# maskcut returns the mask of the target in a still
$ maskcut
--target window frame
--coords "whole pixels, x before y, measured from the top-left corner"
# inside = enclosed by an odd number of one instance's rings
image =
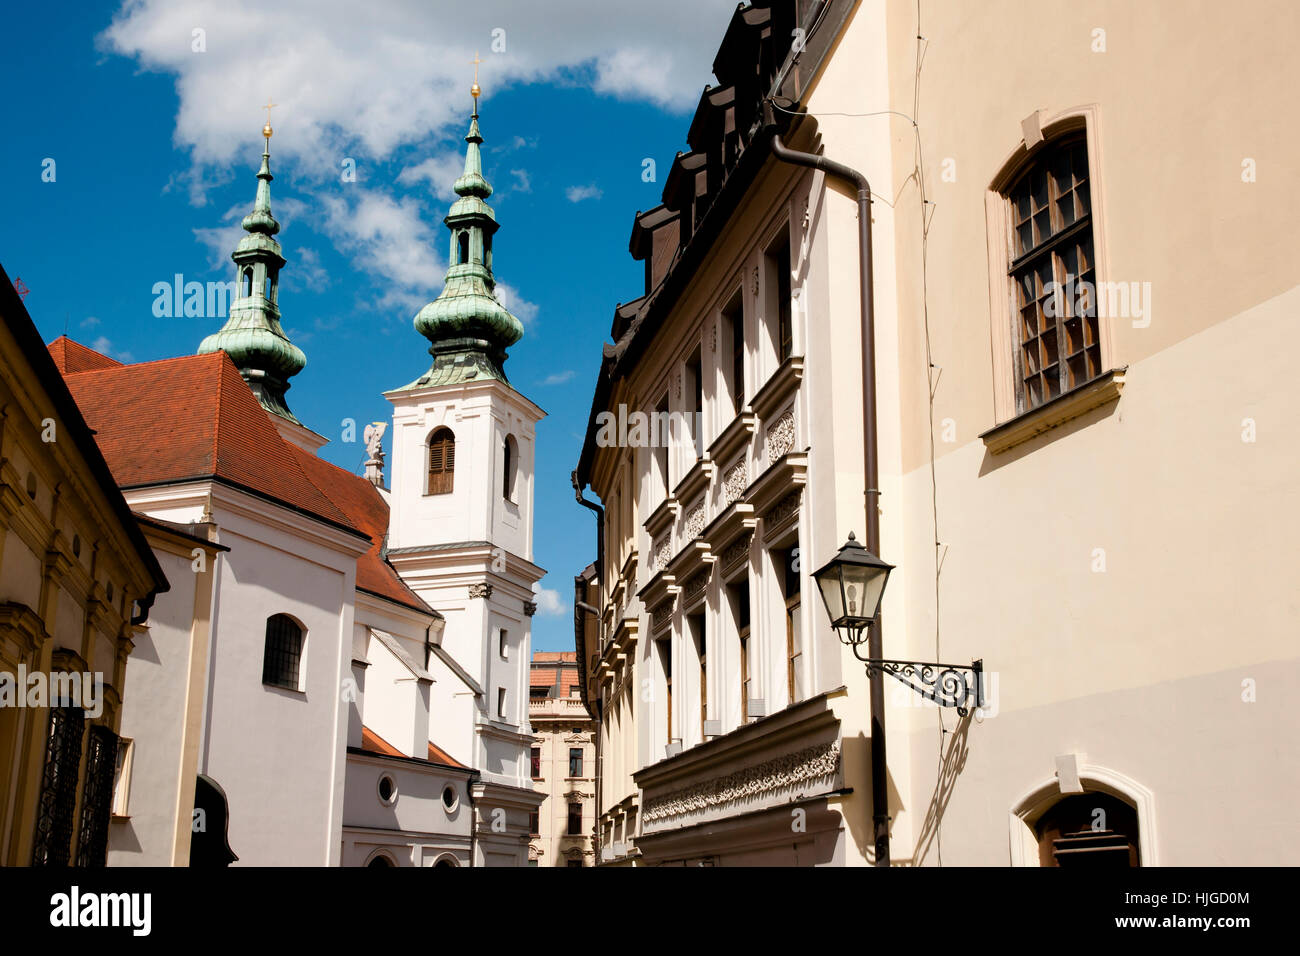
[[[454,432],[448,425],[439,425],[431,431],[424,444],[425,496],[446,495],[453,494],[455,490],[455,463],[456,437]],[[434,470],[434,450],[435,438],[440,446],[440,467],[438,471]],[[435,475],[439,479],[435,482]]]
[[[302,623],[291,615],[282,612],[278,612],[267,617],[264,635],[262,686],[302,693],[305,679],[306,647],[308,630]],[[297,649],[290,655],[293,659],[293,683],[284,680],[268,680],[268,676],[275,677],[274,673],[268,673],[269,656],[271,644],[271,624],[278,619],[285,621],[292,625],[296,631],[298,640]]]
[[[1050,115],[1038,113],[1038,125],[1042,138],[1027,148],[1023,137],[1005,158],[985,191],[987,249],[989,254],[989,285],[995,427],[1023,416],[1033,415],[1050,403],[1046,402],[1026,411],[1019,409],[1018,329],[1019,311],[1010,271],[1014,256],[1014,224],[1007,192],[1042,151],[1072,135],[1082,133],[1087,156],[1094,277],[1099,284],[1111,277],[1106,230],[1106,198],[1103,171],[1104,164],[1098,106],[1091,104],[1066,109]],[[1122,365],[1116,348],[1113,319],[1099,311],[1097,320],[1101,376]]]

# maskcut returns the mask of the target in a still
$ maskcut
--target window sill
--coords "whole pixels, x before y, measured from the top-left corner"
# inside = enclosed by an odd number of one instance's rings
[[[1125,380],[1126,367],[1108,371],[1092,381],[994,427],[980,435],[989,453],[996,455],[1084,414],[1118,399]]]

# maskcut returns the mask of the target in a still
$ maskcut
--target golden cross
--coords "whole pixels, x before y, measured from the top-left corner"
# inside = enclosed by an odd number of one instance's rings
[[[265,106],[261,107],[267,111],[267,126],[270,122],[270,110],[278,105],[273,103],[268,96],[268,102]]]
[[[479,57],[478,51],[476,51],[474,60],[470,61],[474,64],[474,82],[471,88],[471,93],[476,103],[481,91],[478,82],[478,66],[482,61]]]

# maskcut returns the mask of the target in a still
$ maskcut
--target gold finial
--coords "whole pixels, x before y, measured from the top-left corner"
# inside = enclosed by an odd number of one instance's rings
[[[479,54],[476,50],[475,57],[471,62],[474,64],[474,81],[470,91],[475,100],[475,106],[477,109],[477,100],[481,93],[481,89],[478,83],[478,65],[483,61],[479,58]]]
[[[270,124],[270,110],[278,105],[273,103],[269,97],[268,102],[263,108],[267,111],[267,122],[264,126],[262,134],[268,141],[273,134],[273,130]]]

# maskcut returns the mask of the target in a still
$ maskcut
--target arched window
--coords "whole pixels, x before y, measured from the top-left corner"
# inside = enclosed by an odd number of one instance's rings
[[[462,231],[458,233],[458,262],[463,265],[469,261],[469,235],[467,231]]]
[[[503,444],[503,475],[502,496],[509,501],[515,501],[518,466],[518,456],[517,443],[513,435],[506,435]]]
[[[485,232],[483,237],[484,249],[484,265],[490,270],[492,267],[492,234]]]
[[[455,442],[454,435],[449,428],[441,427],[432,432],[428,445],[428,488],[426,493],[430,495],[449,494],[454,490]]]
[[[263,684],[294,690],[300,690],[300,664],[305,634],[304,629],[295,620],[284,614],[277,614],[267,619],[264,655]]]
[[[1037,147],[1002,191],[1009,208],[1011,233],[1009,271],[1016,312],[1013,338],[1017,412],[1026,412],[1095,379],[1102,373],[1092,218],[1092,192],[1085,135],[1080,130],[1050,139]]]
[[[1087,792],[1064,797],[1050,807],[1038,820],[1034,828],[1038,841],[1040,865],[1046,867],[1128,868],[1140,865],[1137,810],[1117,797],[1101,792]]]
[[[243,285],[242,293],[243,297],[248,297],[252,295],[253,271],[251,268],[245,268],[242,273]]]

